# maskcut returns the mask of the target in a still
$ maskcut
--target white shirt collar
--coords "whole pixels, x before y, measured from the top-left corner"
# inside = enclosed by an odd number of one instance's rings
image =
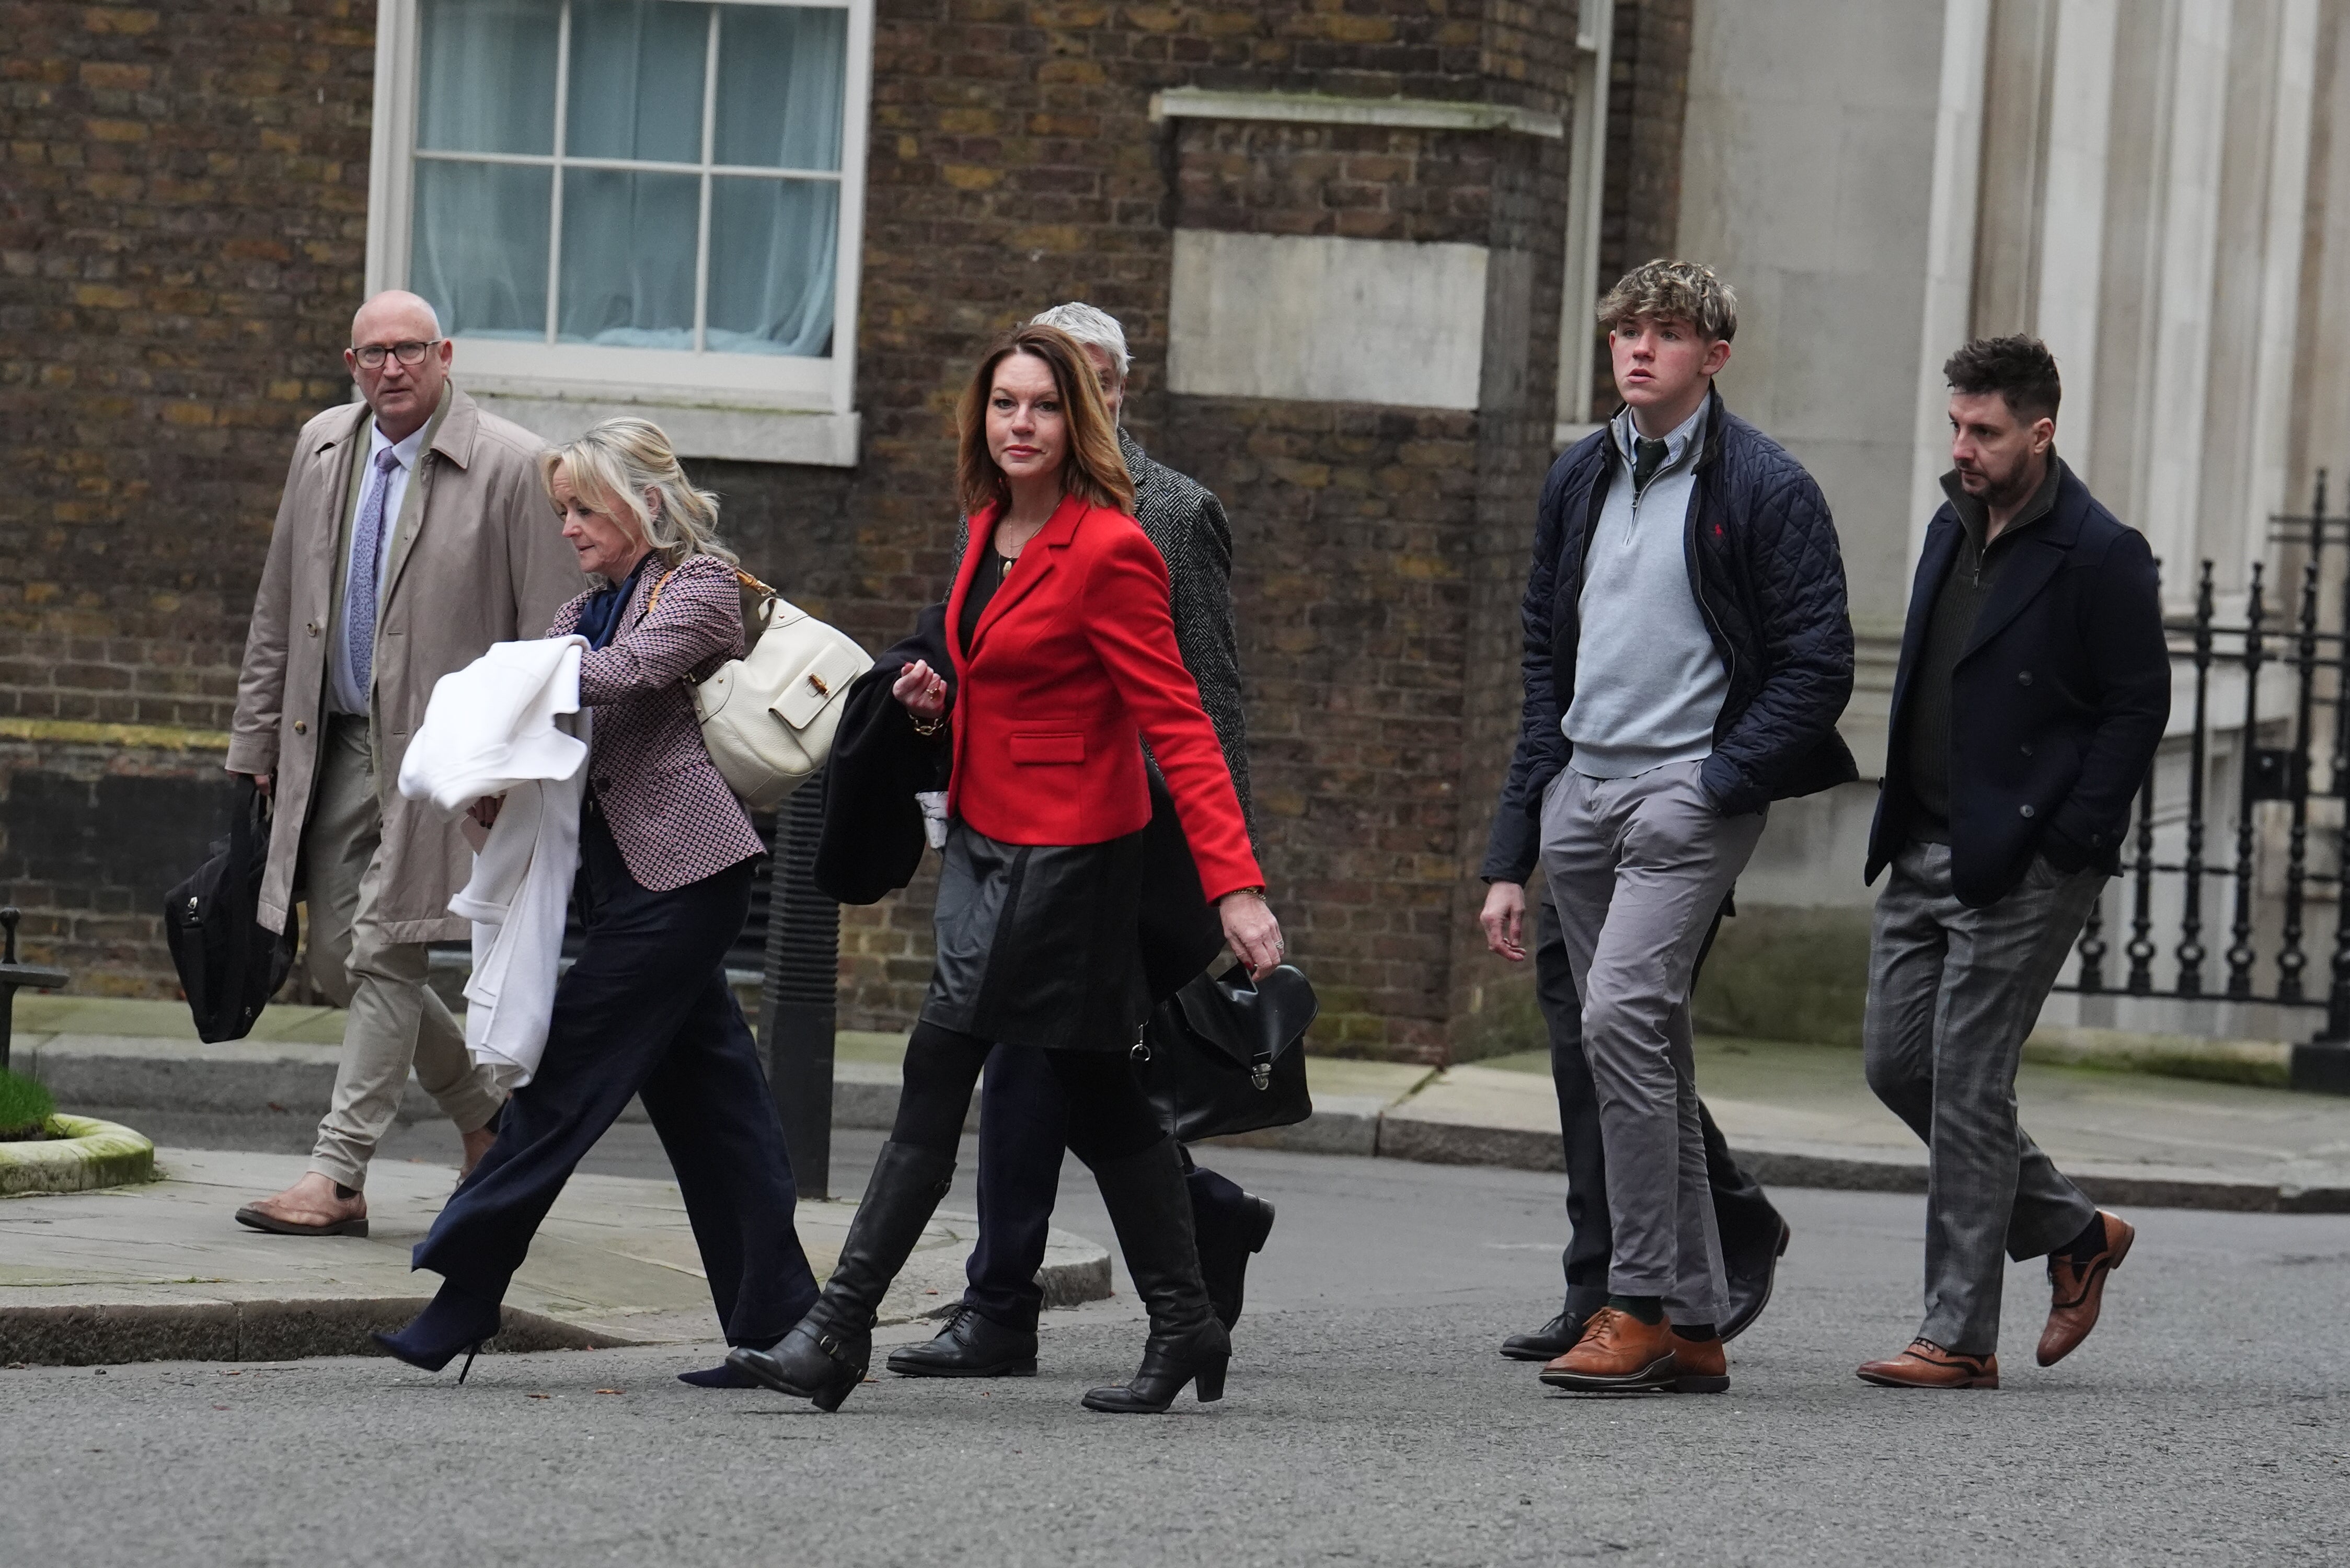
[[[370,464],[377,462],[380,453],[388,448],[393,452],[400,468],[404,472],[412,472],[420,456],[430,421],[396,443],[390,441],[379,426],[370,420],[370,442],[368,457]]]
[[[1710,394],[1690,415],[1667,435],[1667,458],[1660,470],[1677,467],[1702,431],[1711,402]],[[1627,407],[1621,410],[1611,425],[1620,452],[1627,462],[1636,461],[1637,454],[1634,443],[1638,434],[1631,408]]]

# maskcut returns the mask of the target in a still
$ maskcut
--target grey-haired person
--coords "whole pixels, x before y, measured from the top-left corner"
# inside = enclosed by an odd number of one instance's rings
[[[1612,1242],[1607,1296],[1573,1347],[1544,1368],[1544,1382],[1579,1391],[1726,1389],[1721,1261],[1695,1083],[1689,1005],[1693,971],[1715,915],[1755,846],[1771,801],[1825,789],[1857,775],[1835,725],[1851,692],[1853,642],[1835,524],[1816,483],[1786,451],[1728,410],[1712,379],[1729,361],[1738,319],[1734,293],[1707,266],[1659,259],[1628,273],[1599,308],[1624,408],[1603,429],[1561,455],[1544,483],[1523,607],[1523,721],[1494,832],[1498,850],[1532,823],[1582,1010],[1582,1044],[1597,1096]],[[1482,917],[1490,944],[1521,941],[1523,889],[1496,879]]]

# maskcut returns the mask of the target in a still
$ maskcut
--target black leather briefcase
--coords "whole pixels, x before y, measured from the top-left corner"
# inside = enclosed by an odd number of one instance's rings
[[[1302,1040],[1319,1009],[1307,977],[1293,966],[1282,965],[1254,985],[1237,964],[1219,978],[1202,973],[1154,1009],[1137,1052],[1144,1085],[1174,1136],[1185,1142],[1293,1125],[1312,1115]]]
[[[166,896],[163,913],[167,941],[202,1041],[209,1043],[244,1037],[291,971],[298,943],[298,915],[289,909],[285,931],[274,934],[257,921],[258,892],[266,865],[270,833],[268,805],[249,778],[239,778],[230,834],[213,845],[212,857],[193,875]]]

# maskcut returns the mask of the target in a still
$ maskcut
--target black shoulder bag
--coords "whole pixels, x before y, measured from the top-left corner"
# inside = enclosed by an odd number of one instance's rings
[[[244,1038],[292,968],[298,941],[298,914],[289,908],[284,932],[274,934],[257,921],[258,893],[267,862],[271,826],[268,806],[250,778],[242,778],[228,837],[214,843],[211,857],[188,879],[165,896],[164,932],[201,1039],[208,1043]]]
[[[1303,971],[1284,964],[1254,984],[1237,964],[1220,977],[1201,973],[1155,1008],[1137,1051],[1144,1086],[1175,1137],[1186,1142],[1296,1124],[1312,1115],[1302,1039],[1318,1012],[1318,1002]]]

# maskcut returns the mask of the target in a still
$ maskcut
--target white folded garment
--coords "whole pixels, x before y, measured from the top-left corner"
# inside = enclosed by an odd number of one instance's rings
[[[472,664],[436,681],[425,717],[405,753],[399,780],[400,792],[409,799],[429,800],[444,820],[455,819],[481,797],[501,794],[515,783],[528,780],[567,780],[576,774],[588,755],[586,742],[558,727],[558,716],[578,712],[579,659],[588,643],[578,636],[495,644]]]
[[[508,1092],[530,1083],[547,1040],[567,903],[577,863],[578,823],[585,783],[588,716],[578,710],[578,671],[585,639],[575,638],[496,644],[467,669],[441,678],[403,762],[399,786],[408,798],[428,800],[444,818],[453,818],[484,795],[504,795],[500,813],[475,860],[473,877],[450,903],[451,912],[473,921],[473,971],[464,989],[468,1050]]]

